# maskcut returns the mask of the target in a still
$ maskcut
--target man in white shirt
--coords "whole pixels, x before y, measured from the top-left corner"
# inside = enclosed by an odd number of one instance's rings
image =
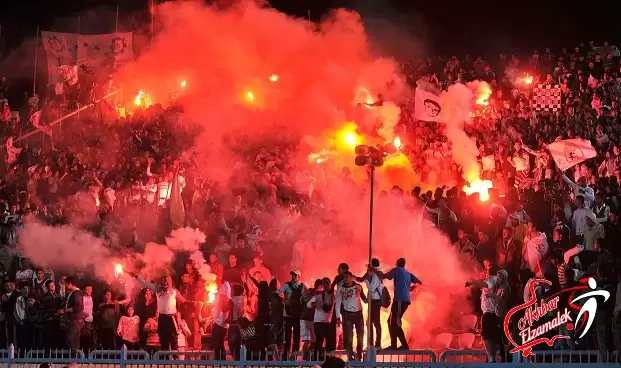
[[[178,343],[177,328],[175,320],[175,316],[177,313],[177,302],[181,303],[192,302],[185,299],[180,292],[174,288],[171,276],[166,276],[162,279],[163,285],[157,285],[147,281],[135,273],[127,272],[129,275],[134,277],[145,286],[156,294],[158,314],[158,334],[161,350],[174,351],[178,350]]]
[[[92,297],[93,289],[92,285],[84,285],[83,305],[84,311],[85,316],[84,323],[81,334],[81,340],[82,340],[80,345],[83,350],[87,352],[96,348],[94,336],[93,313],[94,302]]]
[[[572,182],[563,172],[562,174],[563,178],[566,183],[571,187],[573,192],[574,198],[578,198],[577,197],[582,195],[585,207],[590,208],[591,204],[595,199],[594,190],[587,185],[587,177],[580,177],[577,183]]]
[[[499,308],[499,304],[503,297],[503,289],[501,286],[506,282],[507,272],[501,269],[497,274],[489,277],[483,281],[470,281],[466,282],[466,287],[477,287],[481,289],[481,307],[483,314],[481,322],[482,326],[482,330],[481,335],[487,350],[489,362],[495,362],[496,358],[496,353],[499,348],[502,362],[504,359],[504,344],[502,340],[502,319],[498,316]]]
[[[335,312],[338,324],[343,324],[343,335],[344,345],[350,360],[361,360],[364,342],[364,323],[362,301],[367,302],[367,299],[362,288],[359,284],[354,283],[352,273],[348,271],[344,274],[344,281],[338,288],[336,292],[336,299]],[[356,355],[353,354],[353,337],[354,327],[356,332]]]
[[[582,245],[584,241],[584,234],[587,226],[586,219],[588,215],[591,211],[585,207],[585,198],[581,195],[577,195],[574,202],[577,208],[573,213],[572,218],[572,228],[574,236],[574,241],[572,243]]]
[[[373,272],[366,272],[368,273],[361,278],[355,278],[359,282],[365,282],[369,294],[370,314],[371,321],[375,331],[375,335],[373,334],[373,330],[370,331],[371,335],[371,341],[373,341],[373,336],[375,336],[375,348],[381,349],[381,342],[382,330],[380,318],[382,305],[382,295],[384,286],[381,279]],[[371,260],[371,266],[373,270],[381,271],[379,261],[376,257]]]

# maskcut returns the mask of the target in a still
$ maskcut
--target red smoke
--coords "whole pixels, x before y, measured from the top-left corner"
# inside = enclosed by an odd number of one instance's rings
[[[267,143],[272,139],[285,137],[298,142],[303,136],[320,137],[343,126],[353,113],[358,91],[364,87],[374,96],[381,93],[388,101],[398,101],[405,89],[394,60],[374,58],[358,14],[338,9],[319,24],[313,24],[245,1],[229,9],[219,11],[190,1],[166,3],[156,8],[156,18],[163,28],[155,39],[152,49],[114,76],[116,84],[124,87],[128,108],[135,94],[142,89],[152,95],[155,102],[165,105],[172,89],[177,92],[185,110],[184,123],[201,125],[203,131],[192,149],[208,161],[197,169],[213,179],[224,181],[230,177],[233,164],[242,160],[222,144],[224,137],[244,137],[249,148]],[[463,310],[466,291],[463,285],[470,275],[462,269],[458,253],[450,244],[449,240],[424,219],[421,208],[407,211],[387,198],[376,202],[373,256],[379,258],[385,271],[391,268],[398,257],[406,257],[408,268],[425,283],[425,290],[414,300],[407,317],[421,344],[432,328],[448,324],[456,306]],[[333,210],[329,234],[322,225],[313,248],[308,246],[300,265],[304,280],[310,282],[319,277],[335,275],[338,262],[348,262],[356,274],[363,275],[368,259],[368,193],[362,196],[333,180],[316,183],[324,198],[326,211]],[[73,241],[70,235],[75,229],[51,230],[42,225],[28,224],[20,235],[27,257],[45,250],[58,251],[61,246],[67,251],[84,252],[95,259],[106,259],[94,247],[103,245],[99,239],[89,239],[93,244]],[[196,244],[173,242],[166,245],[147,244],[144,255],[136,257],[154,270],[169,265],[175,251],[194,251]],[[56,246],[50,242],[60,230],[64,241]],[[310,226],[317,218],[300,217],[296,220]],[[364,168],[355,168],[352,161],[352,171],[364,178]],[[308,163],[305,155],[295,164],[304,168]],[[45,258],[32,259],[36,264],[47,265]],[[102,265],[113,272],[114,263]],[[387,181],[379,172],[378,181]],[[323,147],[312,147],[316,152]]]

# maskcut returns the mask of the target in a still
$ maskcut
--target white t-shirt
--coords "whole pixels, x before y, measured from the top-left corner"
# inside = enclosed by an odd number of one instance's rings
[[[157,308],[159,314],[169,315],[173,315],[177,313],[176,303],[177,304],[176,298],[177,294],[177,290],[173,288],[166,290],[164,290],[152,283],[147,281],[141,277],[137,277],[139,281],[155,293],[157,300]]]
[[[84,313],[86,314],[85,321],[88,322],[93,322],[93,301],[92,296],[88,296],[84,295],[83,298],[83,303]]]
[[[498,281],[497,276],[491,276],[483,282],[488,286],[482,289],[481,300],[481,309],[483,313],[497,313],[498,307],[498,303],[496,299],[496,294],[498,287]]]
[[[318,305],[315,307],[314,318],[313,322],[327,323],[331,322],[333,310],[333,306],[328,313],[325,311],[322,305]],[[323,297],[325,301],[328,296],[324,296],[323,292],[314,295],[307,304],[307,308],[312,308],[312,304]]]

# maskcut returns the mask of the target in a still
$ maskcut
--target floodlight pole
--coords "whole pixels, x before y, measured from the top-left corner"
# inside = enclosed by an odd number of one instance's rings
[[[375,167],[372,162],[369,162],[370,172],[369,176],[370,178],[370,191],[369,214],[369,232],[368,255],[368,265],[371,265],[372,254],[373,234],[373,224],[374,202],[374,177]],[[367,321],[368,335],[367,352],[374,348],[373,336],[372,331],[373,333],[372,316],[373,290],[368,290],[368,312]],[[381,342],[381,336],[377,337]],[[368,285],[371,285],[370,281]]]

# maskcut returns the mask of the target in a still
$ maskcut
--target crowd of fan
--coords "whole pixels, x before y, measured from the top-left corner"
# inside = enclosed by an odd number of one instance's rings
[[[14,343],[21,349],[63,347],[61,311],[67,276],[84,291],[85,327],[82,332],[82,349],[114,349],[122,345],[158,350],[154,298],[148,290],[137,296],[114,295],[112,286],[93,279],[88,270],[39,270],[18,252],[18,231],[26,217],[33,216],[51,225],[77,224],[102,237],[118,253],[140,248],[146,241],[162,241],[171,229],[166,203],[176,168],[184,178],[183,200],[186,207],[186,225],[200,229],[209,237],[203,249],[220,285],[229,283],[235,307],[228,320],[211,322],[209,309],[180,308],[178,346],[199,349],[206,343],[202,336],[210,335],[209,342],[219,353],[224,349],[222,329],[228,329],[228,346],[235,356],[242,342],[262,351],[272,346],[287,357],[290,349],[299,351],[301,338],[305,351],[337,348],[335,340],[327,338],[321,323],[335,325],[337,312],[325,307],[326,299],[337,301],[343,278],[352,283],[345,264],[337,277],[298,291],[299,273],[293,256],[262,258],[272,246],[279,251],[272,254],[291,255],[297,243],[309,241],[308,225],[323,227],[317,232],[330,233],[330,221],[312,221],[312,217],[330,218],[320,205],[323,182],[313,179],[315,196],[300,193],[294,152],[297,142],[283,138],[257,148],[230,143],[230,149],[249,159],[244,165],[251,168],[250,186],[246,169],[234,169],[229,183],[218,183],[200,174],[198,157],[184,154],[198,132],[181,121],[176,107],[163,110],[156,105],[120,124],[104,125],[86,115],[62,128],[72,134],[68,139],[61,134],[15,144],[21,150],[6,166],[0,189],[2,218],[0,262],[3,278],[1,345]],[[455,242],[455,247],[480,265],[481,277],[487,280],[480,304],[473,300],[473,309],[483,316],[483,335],[491,361],[503,345],[498,323],[490,330],[490,320],[499,322],[508,308],[524,301],[523,285],[533,276],[553,280],[553,288],[538,290],[543,296],[573,284],[586,274],[596,277],[600,287],[610,291],[615,301],[621,255],[616,244],[620,239],[618,157],[621,138],[617,120],[621,95],[621,63],[618,55],[599,55],[593,45],[581,45],[570,51],[564,49],[556,56],[549,49],[524,60],[503,55],[495,62],[452,57],[447,62],[437,57],[409,68],[406,73],[430,90],[446,88],[449,84],[481,79],[490,83],[493,93],[487,106],[477,111],[467,133],[478,141],[483,175],[495,184],[488,203],[460,193],[461,169],[450,159],[450,146],[439,125],[413,120],[411,104],[403,103],[404,148],[422,184],[447,185],[432,191],[394,187],[389,194],[403,198],[404,205],[420,202],[437,226]],[[557,171],[544,146],[559,138],[588,138],[598,150],[598,157],[578,165],[565,173]],[[579,349],[621,350],[621,325],[618,320],[619,306],[612,300],[601,307],[590,339],[580,340]],[[541,83],[562,85],[561,111],[534,113],[529,102],[533,87],[515,82],[522,71],[541,78]],[[28,130],[28,121],[9,112],[6,79],[0,79],[0,94],[2,133],[15,136]],[[191,262],[177,270],[180,292],[189,300],[205,300],[202,282]],[[352,332],[355,326],[361,344],[359,321],[343,317],[345,348],[353,352]],[[35,95],[24,105],[31,112],[43,107]],[[283,276],[291,271],[292,281],[280,287],[272,275]],[[306,316],[291,317],[292,305],[305,305]],[[371,286],[380,279],[374,271],[360,278]],[[408,347],[396,331],[390,348]],[[511,290],[500,298],[489,297],[503,287]],[[61,106],[45,102],[51,116]],[[381,281],[372,298],[382,300]],[[345,168],[341,180],[351,181]],[[409,295],[394,302],[409,302]],[[575,340],[568,345],[577,349]]]

